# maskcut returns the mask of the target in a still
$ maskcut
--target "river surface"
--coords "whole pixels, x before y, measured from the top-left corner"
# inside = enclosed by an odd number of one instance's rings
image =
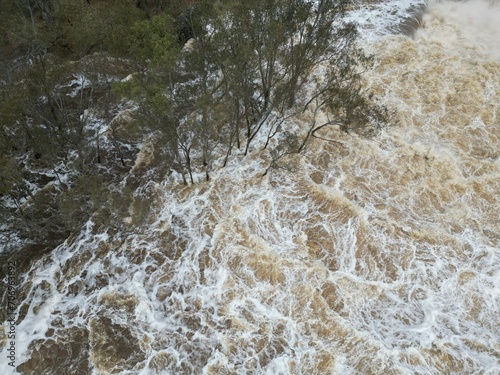
[[[17,372],[7,365],[6,345],[1,353],[0,374],[34,374],[499,374],[500,366],[500,4],[478,1],[429,3],[416,32],[393,33],[403,18],[414,17],[422,1],[368,2],[350,15],[361,23],[365,48],[375,55],[376,67],[364,80],[386,105],[397,110],[397,123],[371,139],[344,135],[331,128],[320,135],[336,142],[315,139],[305,154],[290,158],[283,169],[274,169],[262,177],[270,158],[257,148],[245,158],[236,156],[228,166],[213,173],[211,182],[184,187],[169,181],[142,186],[142,193],[154,198],[154,209],[140,232],[117,233],[89,222],[82,232],[36,263],[29,273],[19,280],[27,297],[17,310]],[[307,126],[312,120],[306,115],[294,120],[294,126]]]

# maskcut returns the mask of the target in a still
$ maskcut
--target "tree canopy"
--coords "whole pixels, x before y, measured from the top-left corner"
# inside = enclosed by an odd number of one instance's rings
[[[370,67],[371,61],[357,45],[356,25],[342,22],[351,1],[321,0],[317,1],[253,0],[249,1],[197,1],[183,13],[183,30],[193,36],[189,48],[180,51],[165,34],[168,30],[175,32],[175,24],[168,15],[160,14],[148,21],[153,28],[141,27],[137,37],[131,38],[142,46],[143,39],[150,41],[149,48],[141,50],[146,62],[141,77],[133,83],[128,83],[126,93],[139,92],[131,86],[142,86],[141,95],[129,97],[138,100],[142,108],[148,108],[147,115],[156,120],[163,117],[160,128],[178,141],[171,144],[181,173],[191,175],[194,159],[199,158],[198,164],[205,167],[207,180],[215,150],[225,147],[227,156],[236,148],[243,147],[244,155],[248,152],[253,141],[266,128],[270,138],[276,136],[286,118],[298,113],[319,107],[330,115],[328,123],[316,126],[303,133],[296,152],[303,150],[306,143],[318,128],[336,124],[345,132],[355,131],[367,135],[379,128],[387,119],[386,111],[374,103],[361,85],[361,74]],[[319,66],[325,73],[321,76],[315,72]]]
[[[180,173],[185,184],[196,183],[195,172],[203,172],[207,181],[213,168],[225,166],[235,152],[245,155],[256,147],[269,148],[273,158],[271,168],[282,155],[303,151],[317,130],[334,124],[343,131],[371,135],[388,120],[387,111],[376,104],[361,84],[362,73],[370,67],[371,59],[358,47],[356,25],[343,22],[352,0],[184,0],[177,2],[153,0],[2,0],[1,15],[0,99],[1,194],[3,211],[11,228],[26,228],[24,236],[31,241],[49,243],[49,237],[58,242],[102,206],[100,198],[109,195],[107,212],[113,211],[113,204],[119,204],[111,186],[129,173],[138,144],[147,137],[155,140],[160,178],[173,171]],[[292,134],[285,126],[289,118],[308,111],[315,114],[320,110],[327,114],[327,123],[312,122],[309,126]],[[124,108],[133,109],[135,120],[119,127],[111,119]]]

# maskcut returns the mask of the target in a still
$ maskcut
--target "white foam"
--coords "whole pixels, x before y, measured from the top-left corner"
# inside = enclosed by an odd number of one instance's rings
[[[172,181],[150,184],[150,190],[160,193],[146,227],[137,233],[98,234],[93,222],[88,222],[81,235],[38,262],[29,275],[30,308],[26,319],[19,326],[19,363],[29,358],[28,346],[60,317],[64,327],[85,327],[101,313],[127,330],[141,346],[145,360],[121,372],[153,374],[152,366],[160,368],[159,373],[252,372],[263,374],[320,373],[352,374],[370,371],[432,374],[447,371],[459,373],[498,372],[500,277],[500,253],[498,213],[500,208],[495,182],[500,177],[499,161],[466,152],[479,139],[461,136],[466,131],[480,131],[485,149],[498,120],[475,120],[483,108],[499,105],[495,59],[481,43],[483,31],[463,28],[469,4],[444,2],[431,6],[423,28],[412,38],[379,33],[372,46],[378,51],[376,72],[366,80],[373,88],[379,86],[384,102],[396,105],[403,121],[371,141],[355,136],[342,138],[344,146],[315,142],[306,154],[291,160],[288,170],[272,169],[265,178],[261,176],[269,164],[261,149],[266,139],[264,130],[247,158],[237,153],[226,168],[213,171],[210,181],[183,188]],[[451,115],[456,81],[471,77],[478,86],[477,108],[461,111],[466,123],[463,127],[446,121]],[[388,1],[379,7],[400,6],[402,16],[411,3]],[[75,294],[67,293],[70,284],[79,281],[87,285]],[[444,100],[434,107],[427,94],[431,92]],[[43,281],[52,286],[45,295],[39,287]],[[78,305],[78,316],[70,319],[69,310]],[[285,126],[308,126],[298,120]],[[481,26],[477,18],[466,27]],[[58,272],[65,268],[70,276],[62,277]],[[9,373],[2,361],[0,372]],[[452,29],[458,37],[445,34]],[[39,304],[37,315],[32,308]]]

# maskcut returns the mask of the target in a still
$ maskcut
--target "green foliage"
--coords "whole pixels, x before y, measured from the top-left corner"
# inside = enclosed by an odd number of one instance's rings
[[[177,44],[172,18],[167,15],[155,15],[152,19],[136,22],[130,30],[129,39],[130,49],[134,58],[153,67],[163,68],[167,68],[173,65],[176,61],[179,48]]]
[[[342,19],[352,0],[321,0],[313,2],[304,0],[187,0],[178,2],[155,0],[61,0],[39,1],[12,0],[3,2],[0,12],[3,50],[9,51],[9,58],[0,58],[0,195],[10,196],[20,208],[10,213],[26,227],[25,235],[44,240],[47,227],[54,238],[76,228],[91,216],[102,225],[119,225],[121,216],[130,215],[135,226],[146,217],[152,202],[147,196],[137,194],[138,186],[131,184],[120,190],[108,188],[112,182],[122,179],[127,170],[119,142],[131,144],[151,139],[151,157],[133,171],[138,181],[165,177],[172,169],[180,172],[185,183],[194,183],[195,171],[204,171],[208,181],[215,158],[225,154],[224,166],[235,148],[246,154],[257,137],[268,125],[266,146],[270,147],[271,167],[282,167],[293,153],[301,152],[315,132],[326,126],[338,125],[342,131],[371,135],[388,120],[387,111],[376,104],[360,83],[363,72],[370,68],[371,60],[356,45],[357,32],[354,25],[342,23]],[[111,140],[119,155],[122,168],[103,168],[99,141],[100,129],[88,127],[89,114],[98,114],[110,122],[119,109],[117,101],[131,100],[135,107],[133,118],[111,123]],[[47,188],[33,197],[26,179],[32,178],[23,163],[53,171],[60,165],[70,166],[69,159],[73,164],[73,175],[79,177],[65,186]],[[304,133],[283,133],[287,119],[306,111],[316,114],[320,110],[328,114],[328,123],[316,123],[318,116]],[[112,90],[106,81],[125,65],[135,67],[131,79],[113,84]],[[76,91],[67,84],[76,77],[87,77],[86,87]],[[326,75],[318,78],[314,72],[320,63]],[[123,77],[132,71],[128,68],[123,68]],[[269,142],[275,135],[281,142]],[[190,48],[181,48],[189,39]],[[20,205],[28,197],[29,203]]]
[[[58,38],[60,31],[54,16],[54,11],[53,2],[49,1],[31,1],[15,0],[13,1],[4,1],[1,7],[0,14],[3,22],[7,25],[6,30],[6,40],[17,51],[30,56],[34,56],[47,52]]]
[[[6,39],[11,46],[19,52],[32,56],[50,52],[64,55],[68,53],[80,57],[90,53],[106,51],[118,56],[128,56],[129,42],[125,36],[129,34],[130,26],[146,17],[143,11],[136,6],[136,2],[132,0],[87,1],[75,0],[27,1],[16,0],[4,2],[0,15],[4,21],[8,25]]]
[[[100,1],[90,3],[79,0],[59,0],[57,4],[57,11],[56,15],[62,29],[62,35],[60,43],[77,55],[80,56],[95,52],[106,51],[115,55],[124,56],[128,55],[129,42],[126,37],[129,33],[131,25],[145,18],[145,14],[135,6],[135,1],[129,0],[122,0]]]
[[[340,125],[341,130],[370,134],[387,120],[386,112],[375,104],[363,89],[360,83],[362,72],[370,67],[371,60],[356,45],[356,26],[340,22],[352,1],[321,0],[315,4],[304,0],[254,0],[250,1],[199,1],[179,7],[175,18],[160,14],[136,24],[132,31],[132,50],[137,59],[142,62],[145,72],[131,82],[118,85],[115,90],[138,102],[143,123],[151,130],[159,130],[167,136],[166,144],[179,171],[192,179],[193,166],[204,166],[207,180],[216,148],[227,147],[227,157],[235,146],[239,148],[242,129],[245,137],[245,155],[271,114],[280,125],[286,118],[307,110],[317,112],[316,107],[328,112],[332,121],[317,127]],[[179,51],[175,41],[175,30],[179,34],[179,19],[184,33],[195,38],[189,50]],[[312,127],[301,142],[295,141],[295,152],[300,152],[317,129]],[[328,74],[319,80],[312,72],[321,63]],[[268,138],[275,136],[280,128],[279,124],[269,133]]]
[[[73,230],[84,223],[89,218],[90,214],[102,206],[106,201],[107,194],[106,193],[107,189],[105,183],[101,177],[96,175],[80,175],[74,182],[72,187],[61,194],[58,198],[58,208],[64,218],[64,222],[68,230]]]
[[[14,159],[5,154],[0,156],[0,162],[2,166],[0,169],[0,196],[7,195],[15,192],[22,183],[22,173]]]

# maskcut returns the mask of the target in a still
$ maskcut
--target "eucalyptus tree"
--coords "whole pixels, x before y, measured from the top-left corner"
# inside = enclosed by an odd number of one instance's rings
[[[302,0],[253,0],[249,1],[225,1],[212,21],[217,64],[221,72],[227,92],[233,102],[235,138],[238,144],[242,122],[246,140],[245,155],[251,143],[267,122],[271,124],[268,139],[278,133],[280,124],[288,117],[305,110],[313,110],[317,105],[329,113],[332,120],[321,127],[339,123],[342,131],[370,131],[385,121],[384,111],[375,105],[360,83],[363,72],[370,67],[372,60],[357,46],[357,30],[355,24],[343,22],[352,0],[319,0],[314,2]],[[315,69],[321,65],[325,76],[315,74]],[[314,132],[315,128],[305,135],[305,143]]]
[[[140,105],[149,108],[150,114],[155,120],[162,119],[163,134],[169,134],[169,146],[186,183],[186,175],[193,182],[193,168],[204,168],[207,181],[214,157],[223,152],[225,165],[234,148],[240,149],[246,155],[255,139],[266,129],[265,145],[284,129],[283,124],[287,119],[308,110],[315,116],[319,110],[327,112],[327,123],[316,123],[316,115],[310,128],[299,134],[287,134],[285,138],[295,140],[287,143],[292,149],[278,151],[279,156],[302,151],[310,139],[319,129],[336,124],[344,132],[354,131],[366,134],[381,126],[387,119],[384,109],[376,105],[361,83],[362,75],[373,61],[357,46],[357,30],[354,24],[343,22],[353,0],[247,0],[225,0],[215,1],[201,0],[192,2],[184,2],[179,16],[182,20],[182,32],[192,36],[189,49],[180,50],[178,22],[161,14],[140,23],[134,38],[137,48],[143,49],[143,94]],[[163,108],[148,107],[154,97],[162,98]]]

